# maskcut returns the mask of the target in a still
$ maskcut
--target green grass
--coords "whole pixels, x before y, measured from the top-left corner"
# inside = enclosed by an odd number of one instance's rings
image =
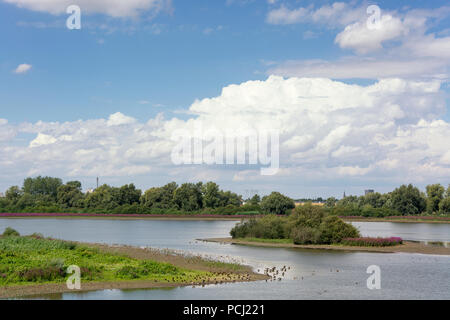
[[[52,283],[64,283],[69,276],[66,272],[68,266],[73,265],[79,266],[81,270],[81,281],[114,281],[137,280],[149,280],[157,282],[189,283],[207,280],[215,274],[208,272],[183,269],[167,263],[158,262],[147,260],[140,260],[117,254],[103,252],[98,249],[70,242],[32,236],[22,237],[15,236],[11,237],[0,237],[0,285],[18,285]]]
[[[269,243],[282,244],[292,244],[294,240],[290,239],[273,239],[255,238],[239,238],[236,240],[241,240],[251,242]]]

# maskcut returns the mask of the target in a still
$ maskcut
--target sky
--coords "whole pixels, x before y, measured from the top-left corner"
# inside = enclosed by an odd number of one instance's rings
[[[263,195],[276,190],[295,198],[340,196],[344,193],[360,195],[366,189],[387,192],[402,184],[412,183],[423,189],[427,184],[440,183],[446,186],[450,183],[450,116],[449,108],[450,8],[447,1],[390,1],[224,0],[0,0],[0,192],[30,176],[45,175],[61,177],[64,181],[79,180],[85,189],[94,187],[97,175],[102,183],[118,186],[133,182],[143,190],[170,182],[216,181],[224,188],[249,196],[255,192]],[[237,133],[248,127],[278,130],[279,138],[279,170],[271,176],[261,175],[260,165],[175,164],[171,156],[176,143],[172,138],[177,129],[192,132],[198,127]],[[67,29],[67,6],[77,4],[81,11],[81,29]]]

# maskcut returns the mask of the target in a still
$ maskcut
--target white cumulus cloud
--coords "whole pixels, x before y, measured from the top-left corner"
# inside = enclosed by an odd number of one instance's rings
[[[82,120],[66,122],[40,122],[12,125],[0,120],[0,134],[6,129],[8,139],[1,139],[0,158],[9,160],[0,164],[2,175],[22,177],[29,174],[46,174],[67,177],[93,177],[97,176],[124,177],[152,175],[171,176],[183,181],[207,175],[223,181],[266,181],[273,185],[294,181],[331,182],[337,179],[362,179],[368,181],[384,179],[396,183],[450,179],[449,149],[450,124],[440,118],[445,111],[445,101],[438,81],[414,81],[398,79],[385,79],[366,86],[350,84],[325,78],[285,78],[273,76],[264,81],[250,81],[225,87],[219,96],[195,101],[189,108],[190,118],[186,119],[157,117],[143,122],[118,112],[105,119]],[[199,126],[224,132],[238,133],[247,128],[280,129],[280,172],[269,178],[260,176],[259,171],[248,166],[177,166],[172,163],[170,155],[175,144],[170,138],[175,130],[184,129],[191,131],[193,136]],[[28,145],[15,143],[13,131],[36,135]]]
[[[75,2],[71,0],[1,0],[4,2],[16,5],[17,7],[42,12],[46,12],[52,14],[65,14],[68,6],[75,4],[81,8],[82,13],[98,13],[108,15],[114,17],[132,17],[137,16],[143,12],[149,11],[153,13],[157,13],[163,10],[170,9],[172,4],[172,0],[79,0]]]
[[[32,65],[28,64],[21,64],[19,65],[18,65],[14,71],[14,73],[19,74],[23,74],[29,71],[30,69],[31,71]]]

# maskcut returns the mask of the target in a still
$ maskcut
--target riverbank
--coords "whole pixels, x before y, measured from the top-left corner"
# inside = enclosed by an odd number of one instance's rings
[[[133,220],[209,220],[235,220],[239,221],[242,219],[255,218],[262,217],[259,215],[188,215],[190,214],[182,215],[161,215],[139,214],[105,214],[71,213],[0,213],[0,218],[14,219],[37,218],[71,218],[75,219],[79,218],[83,219],[87,218],[102,219]]]
[[[0,213],[0,218],[14,219],[51,218],[80,219],[103,219],[126,220],[210,220],[239,221],[243,219],[258,218],[264,217],[264,215],[209,215],[187,214],[183,215],[179,214],[175,215],[165,214],[113,214],[79,213]],[[450,223],[450,218],[448,217],[413,216],[376,218],[355,216],[350,217],[344,216],[339,217],[348,222],[383,222],[406,223],[418,223],[445,224]]]
[[[386,217],[378,218],[368,217],[354,216],[350,217],[344,216],[339,217],[348,222],[383,222],[406,223],[429,223],[440,224],[438,223],[445,224],[450,223],[450,217],[443,217],[421,216],[410,216]]]
[[[402,245],[385,247],[365,247],[336,245],[296,245],[291,242],[276,239],[272,241],[269,239],[244,239],[222,238],[211,238],[207,239],[198,239],[201,241],[229,244],[243,245],[265,247],[290,248],[316,250],[324,250],[347,251],[367,252],[388,253],[413,253],[437,255],[450,255],[450,248],[436,245],[426,245],[421,243],[408,241],[404,241]]]
[[[79,291],[79,292],[109,289],[135,289],[162,288],[186,286],[200,286],[232,282],[254,281],[268,279],[265,275],[254,273],[250,267],[237,264],[214,261],[195,256],[187,256],[168,250],[161,250],[120,245],[110,245],[90,243],[71,242],[51,239],[34,239],[30,237],[18,237],[16,238],[0,238],[0,246],[5,257],[0,266],[2,268],[0,288],[0,298],[10,298]],[[81,269],[81,290],[68,290],[65,280],[67,276],[65,272],[66,265],[72,264],[79,265]],[[55,258],[64,264],[64,268],[55,269]],[[49,274],[53,278],[45,279]],[[38,248],[46,250],[35,250]]]

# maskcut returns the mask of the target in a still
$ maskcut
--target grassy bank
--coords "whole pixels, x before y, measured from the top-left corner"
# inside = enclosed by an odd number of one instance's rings
[[[187,257],[177,254],[150,249],[144,249],[125,246],[111,246],[95,244],[85,244],[45,238],[39,235],[30,236],[0,236],[0,298],[48,293],[69,292],[65,282],[69,276],[66,272],[68,266],[73,265],[79,266],[81,270],[81,290],[95,290],[109,288],[141,288],[212,284],[226,282],[246,281],[263,279],[261,275],[255,274],[247,267],[236,264],[212,261],[195,257]]]
[[[210,239],[200,239],[203,241],[230,244],[254,246],[264,247],[287,248],[314,250],[350,251],[363,252],[388,253],[413,253],[439,255],[450,255],[450,248],[447,248],[441,245],[426,245],[421,243],[406,241],[404,241],[402,245],[385,247],[349,246],[340,244],[320,245],[300,245],[285,241],[287,239],[278,240],[280,239],[268,239],[246,238],[212,238]]]

